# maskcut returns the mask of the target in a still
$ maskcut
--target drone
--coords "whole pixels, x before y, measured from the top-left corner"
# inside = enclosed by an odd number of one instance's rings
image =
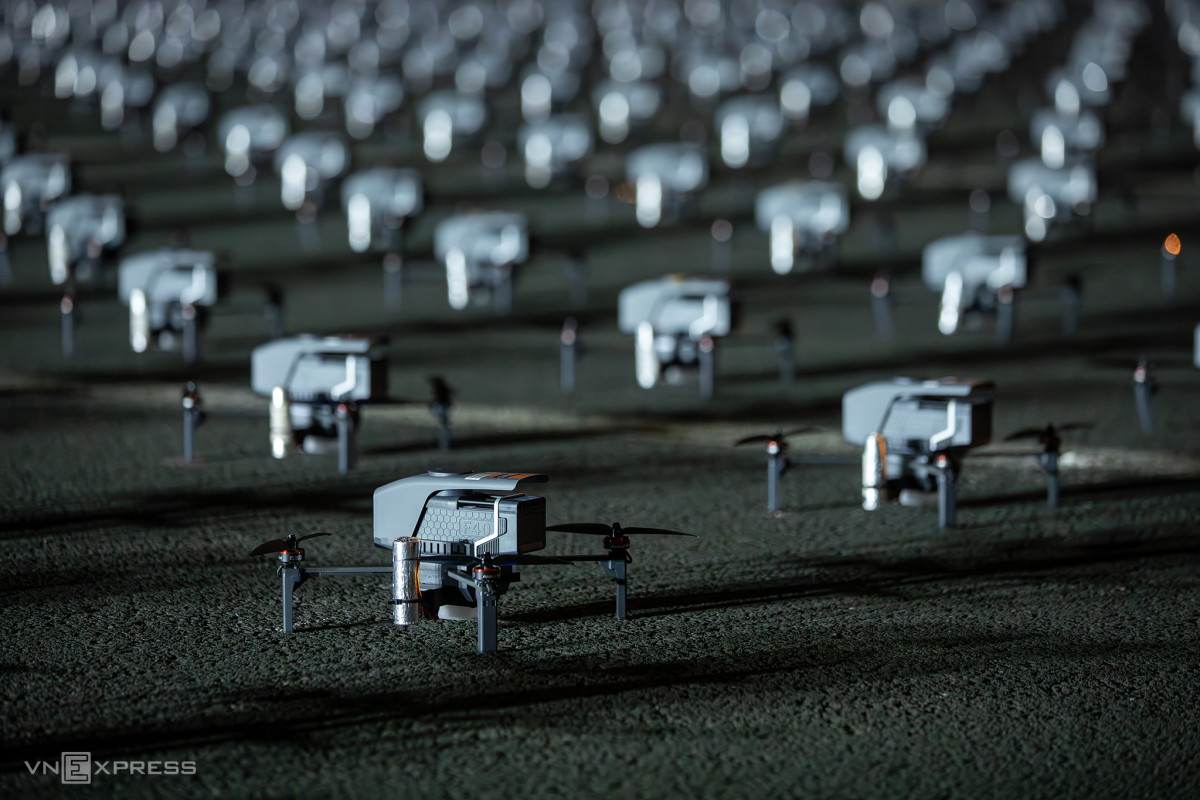
[[[882,197],[890,174],[895,173],[902,178],[913,174],[926,164],[927,157],[926,146],[920,132],[912,128],[896,130],[880,125],[865,125],[849,130],[844,143],[844,156],[846,163],[855,168],[857,191],[864,200],[873,201]]]
[[[701,397],[711,399],[715,386],[714,340],[731,333],[737,322],[738,304],[730,297],[731,285],[723,280],[673,275],[637,283],[623,289],[619,296],[618,329],[635,337],[635,365],[638,384],[644,388],[652,388],[661,380],[672,384],[681,382],[686,376],[698,374]]]
[[[377,125],[399,110],[404,100],[404,89],[399,79],[389,75],[364,75],[356,78],[350,83],[344,99],[346,129],[348,133],[357,140],[368,139]]]
[[[153,145],[157,151],[166,152],[172,150],[181,140],[185,140],[185,152],[193,148],[186,140],[198,131],[208,119],[211,107],[209,93],[203,84],[195,82],[182,82],[166,86],[159,93],[155,101],[152,116]],[[195,141],[202,143],[202,138]]]
[[[596,86],[592,94],[599,135],[604,142],[611,144],[620,144],[633,132],[640,132],[649,126],[658,113],[662,99],[662,89],[648,80],[629,83],[615,80],[606,80]]]
[[[794,465],[787,455],[789,447],[787,437],[816,431],[816,428],[807,426],[786,431],[777,430],[770,434],[755,435],[744,437],[735,442],[734,446],[763,443],[766,448],[767,470],[767,512],[774,513],[779,510],[778,495],[778,484],[783,475]]]
[[[199,334],[206,320],[207,313],[220,299],[215,254],[209,251],[174,248],[163,248],[124,257],[118,267],[118,296],[129,309],[131,347],[135,353],[144,353],[153,346],[163,350],[180,349],[186,363],[195,363],[199,353]]]
[[[454,147],[464,145],[475,140],[488,121],[487,107],[481,99],[450,90],[433,92],[425,96],[418,105],[416,110],[423,137],[423,152],[430,162],[439,163],[449,157]]]
[[[971,313],[997,315],[997,337],[1006,342],[1012,335],[1015,291],[1026,286],[1028,269],[1025,243],[1020,236],[988,236],[976,233],[967,233],[937,239],[925,246],[922,255],[922,279],[928,288],[941,294],[938,327],[943,334],[950,335],[961,329],[964,316]]]
[[[525,123],[518,132],[518,144],[524,156],[526,183],[534,189],[546,188],[554,180],[564,178],[593,151],[593,134],[585,116],[566,114],[559,114],[541,121]]]
[[[529,256],[528,222],[525,214],[496,211],[461,214],[442,221],[434,231],[434,249],[436,257],[445,264],[449,305],[456,310],[466,309],[472,302],[480,302],[490,297],[495,312],[506,315],[512,308],[512,274],[514,266],[525,262]]]
[[[616,583],[616,619],[627,619],[626,595],[631,536],[654,535],[694,536],[672,530],[577,522],[547,527],[545,498],[516,490],[549,481],[545,474],[497,472],[461,473],[434,469],[424,474],[407,477],[376,488],[373,498],[373,544],[392,553],[392,565],[349,567],[304,567],[305,549],[299,546],[304,540],[329,534],[318,533],[266,541],[249,555],[277,554],[282,584],[283,631],[293,632],[292,600],[295,589],[311,576],[332,575],[392,574],[393,623],[406,626],[428,617],[453,620],[477,619],[477,651],[496,653],[498,600],[520,577],[520,566],[570,565],[585,561],[596,562]],[[535,554],[545,547],[547,531],[602,536],[602,553],[555,557]]]
[[[344,174],[349,166],[350,150],[343,137],[335,133],[315,131],[294,134],[283,141],[274,155],[274,167],[280,178],[281,192],[280,197],[284,208],[295,213],[300,221],[310,222],[314,219],[330,184]]]
[[[782,76],[779,94],[781,113],[792,123],[798,125],[806,123],[815,108],[829,107],[841,94],[841,86],[838,77],[829,66],[815,61],[808,61],[790,70]]]
[[[769,233],[771,267],[779,275],[789,274],[796,265],[798,256],[803,256],[802,269],[810,264],[832,264],[836,259],[838,237],[848,229],[850,209],[845,191],[840,183],[825,181],[810,181],[778,184],[760,191],[756,199],[755,217],[758,228]]]
[[[225,155],[225,169],[240,185],[248,185],[253,182],[258,171],[270,164],[271,157],[281,146],[290,132],[290,123],[284,114],[271,105],[253,105],[232,109],[222,116],[218,124],[218,138]]]
[[[777,99],[772,95],[753,94],[734,97],[723,102],[714,113],[714,125],[719,133],[721,159],[726,166],[736,169],[748,166],[761,167],[771,163],[777,151],[785,126],[785,122]]]
[[[956,483],[963,456],[968,450],[989,443],[991,436],[994,383],[979,380],[951,378],[921,381],[911,378],[902,377],[868,383],[850,390],[843,395],[843,439],[862,448],[862,490],[864,510],[876,510],[883,500],[898,496],[901,505],[921,505],[921,495],[937,492],[940,529],[955,527]]]
[[[342,203],[347,218],[348,242],[352,250],[358,253],[370,252],[383,253],[384,304],[393,308],[399,306],[402,298],[402,239],[405,222],[421,211],[424,204],[423,184],[420,173],[415,170],[384,167],[375,167],[353,172],[341,183]]]
[[[306,334],[278,339],[256,347],[251,353],[251,389],[271,401],[266,413],[240,414],[222,411],[214,416],[268,418],[271,454],[280,460],[297,451],[312,454],[337,453],[339,473],[345,474],[354,468],[357,458],[357,434],[362,406],[369,404],[406,404],[414,401],[387,397],[387,360],[374,350],[374,341],[366,337],[343,336],[318,337]],[[182,395],[183,425],[183,455],[186,462],[195,460],[195,432],[208,417],[196,385],[189,382]],[[448,450],[450,442],[449,417],[454,392],[440,377],[431,378],[432,398],[428,407],[439,423],[439,447]]]
[[[5,199],[3,213],[3,233],[10,238],[20,233],[37,234],[42,231],[46,213],[54,202],[70,194],[72,186],[70,162],[67,154],[53,153],[32,153],[13,156],[0,171],[0,191]]]
[[[356,438],[360,405],[383,398],[386,393],[387,363],[383,358],[371,352],[373,341],[360,337],[322,337],[300,335],[276,340],[257,347],[251,353],[251,387],[255,393],[270,398],[269,425],[272,456],[280,460],[296,448],[308,453],[325,453],[336,447],[340,472],[345,473],[353,468],[356,458]]]
[[[931,132],[943,124],[950,110],[949,96],[930,87],[926,81],[907,78],[901,78],[881,86],[876,95],[876,105],[879,116],[887,121],[888,128],[897,132],[915,130],[921,132]]]
[[[672,222],[684,215],[693,203],[695,194],[707,184],[709,176],[708,162],[702,146],[690,143],[660,143],[643,146],[631,152],[626,161],[626,178],[634,187],[637,221],[643,228],[652,228],[663,222]]]
[[[1038,156],[1015,161],[1008,170],[1007,190],[1010,200],[1022,207],[1025,236],[1033,242],[1045,240],[1051,222],[1082,224],[1090,220],[1091,209],[1098,199],[1096,168],[1086,156],[1065,157],[1058,166],[1050,166]]]
[[[52,282],[58,285],[70,284],[74,279],[92,280],[98,277],[100,260],[104,254],[118,247],[124,242],[126,234],[125,203],[119,195],[74,195],[58,201],[46,214],[46,230],[48,249],[48,263]]]

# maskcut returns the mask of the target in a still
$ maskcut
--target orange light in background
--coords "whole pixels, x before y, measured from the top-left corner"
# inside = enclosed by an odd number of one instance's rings
[[[1181,240],[1175,233],[1170,233],[1164,242],[1163,247],[1164,251],[1172,257],[1180,255],[1181,249]]]

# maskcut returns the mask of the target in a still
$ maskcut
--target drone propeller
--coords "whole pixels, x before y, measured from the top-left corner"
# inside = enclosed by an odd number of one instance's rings
[[[298,544],[307,539],[333,535],[327,532],[320,532],[306,535],[298,538],[293,534],[290,534],[284,539],[271,540],[264,543],[255,548],[250,554],[250,556],[256,556],[271,553],[295,552],[298,548]]]
[[[1076,431],[1089,430],[1094,429],[1094,424],[1086,422],[1073,422],[1057,426],[1048,423],[1044,428],[1030,427],[1019,430],[1005,437],[1004,441],[1013,441],[1021,439],[1036,439],[1038,443],[1044,445],[1047,451],[1056,451],[1061,443],[1060,434]]]
[[[624,527],[615,522],[610,525],[599,523],[569,523],[546,527],[545,531],[563,532],[605,536],[616,539],[630,534],[645,535],[673,535],[698,537],[694,534],[665,529],[641,527]]]
[[[818,431],[818,428],[811,426],[805,426],[787,431],[777,430],[772,434],[764,434],[748,436],[738,440],[734,444],[735,447],[754,443],[768,443],[772,441],[780,442],[791,436]]]

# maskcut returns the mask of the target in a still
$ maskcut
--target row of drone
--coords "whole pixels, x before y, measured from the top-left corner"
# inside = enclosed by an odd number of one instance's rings
[[[287,115],[266,104],[227,111],[217,126],[228,172],[245,181],[273,160],[284,206],[311,220],[339,179],[351,250],[384,253],[385,299],[399,299],[403,225],[423,209],[423,182],[417,170],[374,167],[347,174],[352,155],[338,134],[314,131],[291,135]],[[1147,23],[1143,7],[1135,2],[1101,2],[1075,37],[1068,62],[1046,81],[1055,107],[1035,112],[1029,133],[1042,155],[1010,165],[1008,195],[1024,209],[1026,239],[1040,241],[1050,220],[1084,220],[1097,195],[1092,157],[1105,138],[1096,111],[1112,98],[1111,82],[1123,78],[1131,36]],[[101,257],[119,247],[125,239],[124,201],[117,195],[71,195],[70,163],[64,154],[16,153],[15,133],[8,129],[0,184],[5,200],[6,236],[46,231],[52,280],[68,288],[62,302],[64,351],[71,351],[74,339],[74,283],[95,274]],[[130,308],[131,344],[139,352],[153,345],[182,348],[187,361],[196,358],[196,331],[220,294],[213,253],[171,247],[126,258],[119,268],[118,294]],[[943,122],[955,86],[972,87],[964,55],[931,69],[923,84],[899,82],[882,87],[876,98],[887,125],[850,131],[845,144],[847,162],[856,169],[859,194],[869,200],[881,194],[889,172],[908,176],[925,161],[922,135]],[[1027,283],[1025,242],[1021,237],[969,233],[929,243],[922,258],[925,285],[943,296],[938,328],[948,334],[958,329],[964,314],[974,311],[997,314],[999,339],[1011,337],[1014,292]],[[478,212],[451,217],[437,227],[433,252],[445,266],[448,302],[456,309],[489,299],[501,313],[511,306],[513,270],[530,256],[528,221],[522,213]],[[835,181],[813,180],[768,187],[758,193],[754,218],[769,237],[771,267],[779,273],[836,260],[837,238],[849,228],[850,207],[845,190]],[[708,180],[707,154],[700,144],[681,142],[646,145],[629,154],[625,168],[641,224],[649,227],[684,216]],[[722,157],[728,166],[771,163],[785,128],[782,98],[805,93],[830,100],[837,94],[832,74],[806,78],[803,92],[785,80],[778,102],[763,94],[729,100],[747,107],[740,117],[721,106],[716,118]],[[156,144],[167,150],[207,121],[210,105],[205,87],[174,84],[160,92],[153,114]],[[419,114],[429,153],[430,115],[474,121],[449,128],[450,141],[472,141],[484,127],[487,114],[478,97],[436,94],[426,97]],[[1060,13],[1034,14],[1037,4],[1016,4],[1001,12],[1005,22],[979,28],[1005,32],[993,68],[1000,70],[1028,39],[1055,23]],[[77,51],[69,49],[58,63],[55,93],[75,98],[81,77]],[[890,331],[889,280],[881,275],[871,285],[873,315],[881,334]],[[655,331],[659,347],[696,353],[702,336],[724,335],[714,330],[693,330],[682,343],[673,331]],[[579,168],[590,146],[542,164],[558,179]],[[1064,294],[1067,316],[1077,312],[1080,285],[1075,281]],[[268,295],[268,313],[278,333],[280,296]],[[580,132],[547,141],[591,139]],[[639,382],[648,386],[649,368],[638,367]],[[639,354],[650,349],[639,333]],[[1176,254],[1164,252],[1164,271]]]
[[[293,593],[307,578],[324,575],[392,574],[390,603],[396,625],[411,625],[430,617],[452,620],[476,619],[479,652],[497,650],[497,601],[520,576],[520,567],[596,562],[616,584],[616,618],[625,619],[631,535],[690,535],[671,530],[586,522],[546,526],[546,499],[517,490],[548,480],[544,474],[495,472],[460,473],[435,470],[382,485],[373,494],[373,544],[392,553],[391,565],[305,567],[302,540],[329,534],[293,535],[261,544],[250,555],[277,554],[282,585],[283,631],[293,631]],[[904,505],[924,506],[935,496],[941,529],[956,525],[956,483],[966,452],[991,441],[993,386],[985,381],[949,379],[926,381],[901,378],[869,383],[850,390],[843,397],[842,433],[846,441],[861,447],[863,509],[873,510],[892,497]],[[1077,424],[1020,430],[1007,439],[1036,438],[1042,447],[1032,454],[1047,476],[1047,503],[1058,508],[1061,434],[1091,426]],[[766,443],[769,511],[778,511],[778,481],[789,467],[787,434],[747,437],[736,444]],[[602,552],[560,556],[536,555],[546,546],[546,532],[562,532],[602,536]]]

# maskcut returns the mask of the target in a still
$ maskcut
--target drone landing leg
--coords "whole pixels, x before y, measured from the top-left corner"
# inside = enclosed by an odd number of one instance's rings
[[[399,253],[387,253],[382,260],[383,278],[383,299],[385,308],[393,311],[401,308],[403,300],[403,261]]]
[[[948,465],[938,472],[937,480],[938,486],[938,498],[939,528],[944,530],[955,527],[956,523],[955,517],[956,507],[956,482],[953,469]]]
[[[195,364],[198,359],[198,329],[197,310],[195,306],[189,304],[182,307],[182,356],[185,363],[190,365]]]
[[[355,467],[356,459],[356,427],[352,411],[344,404],[339,404],[336,410],[336,422],[338,437],[338,469],[341,474],[346,474]]]
[[[781,472],[778,454],[773,453],[768,455],[768,479],[767,508],[768,512],[774,512],[778,510],[778,485]]]
[[[560,334],[560,389],[564,395],[570,395],[574,393],[576,384],[576,355],[577,325],[573,318],[569,318],[564,324]]]
[[[715,340],[710,336],[706,334],[699,339],[698,348],[700,396],[703,400],[711,400],[715,392]]]
[[[875,277],[871,285],[871,307],[873,320],[877,337],[881,339],[892,339],[894,332],[894,324],[892,312],[892,302],[889,277],[882,274]]]
[[[183,456],[185,461],[190,462],[194,461],[195,455],[195,430],[197,426],[197,412],[193,409],[185,409],[183,412]]]
[[[263,317],[273,338],[280,338],[284,335],[283,322],[282,291],[276,287],[271,286],[264,289],[264,300]]]
[[[303,580],[303,571],[297,567],[285,567],[280,570],[282,578],[282,598],[283,632],[288,633],[293,632],[292,611],[292,599],[294,588]]]
[[[607,574],[614,579],[617,585],[616,596],[616,619],[621,620],[627,619],[627,608],[626,604],[627,590],[627,562],[622,558],[614,558],[605,562],[600,562],[602,567]]]
[[[1039,463],[1047,475],[1047,504],[1050,509],[1055,510],[1059,508],[1059,490],[1060,486],[1057,453],[1050,452],[1043,454],[1039,457]]]
[[[498,596],[491,592],[477,591],[478,651],[479,653],[497,652],[497,626]]]
[[[777,335],[774,344],[780,376],[780,382],[784,385],[790,385],[794,380],[796,368],[796,360],[795,345],[793,337],[784,335]]]
[[[1140,425],[1145,434],[1152,434],[1154,430],[1154,424],[1150,406],[1151,388],[1145,383],[1139,383],[1135,385],[1135,398],[1137,413]]]
[[[1082,285],[1078,276],[1070,276],[1062,289],[1063,305],[1062,332],[1066,336],[1072,336],[1077,332],[1082,301]]]
[[[1015,322],[1015,292],[1008,286],[1001,288],[997,296],[997,309],[996,338],[998,343],[1007,345],[1011,343],[1014,334]]]
[[[62,356],[69,358],[74,354],[75,328],[74,301],[70,293],[64,294],[60,303],[61,321],[61,344]]]
[[[493,311],[498,316],[509,316],[512,312],[512,265],[508,264],[499,267],[499,277],[493,289]]]

